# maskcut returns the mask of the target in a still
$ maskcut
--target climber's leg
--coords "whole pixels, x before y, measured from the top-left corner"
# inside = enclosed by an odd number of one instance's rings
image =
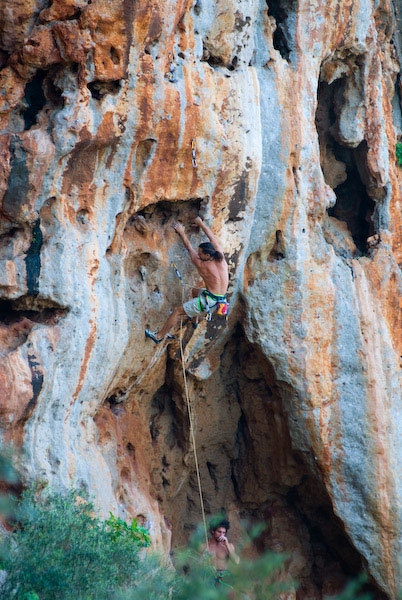
[[[157,337],[162,339],[175,327],[178,322],[180,317],[186,315],[185,311],[182,305],[176,305],[173,309],[171,314],[167,320],[162,328],[157,333]]]
[[[180,317],[186,315],[182,305],[178,305],[173,308],[172,312],[163,326],[160,330],[154,333],[147,329],[145,331],[145,335],[151,339],[156,343],[160,343],[170,331],[172,329],[175,327]]]

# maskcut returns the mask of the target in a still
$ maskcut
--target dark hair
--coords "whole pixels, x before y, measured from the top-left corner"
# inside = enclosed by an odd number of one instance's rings
[[[200,244],[199,243],[199,248],[205,253],[211,256],[214,260],[221,261],[222,261],[224,257],[221,252],[217,251],[211,242],[204,242]]]
[[[215,519],[210,522],[210,527],[211,531],[215,531],[221,527],[225,528],[227,532],[228,531],[230,527],[230,522],[226,519]]]

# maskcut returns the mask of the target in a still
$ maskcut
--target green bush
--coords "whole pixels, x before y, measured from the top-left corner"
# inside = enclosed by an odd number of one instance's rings
[[[401,142],[397,142],[396,145],[396,156],[398,165],[402,166],[402,144]]]
[[[48,491],[37,497],[32,489],[24,493],[19,503],[17,515],[19,526],[12,535],[6,537],[1,549],[0,566],[8,574],[0,590],[1,599],[26,600],[38,596],[40,600],[71,600],[110,599],[117,588],[131,584],[135,579],[139,561],[138,552],[141,545],[136,542],[128,535],[120,535],[116,538],[113,530],[94,515],[94,509],[92,504],[81,499],[75,492],[71,492],[64,497],[59,494]]]
[[[137,519],[133,519],[130,524],[126,523],[126,522],[110,513],[109,519],[105,522],[111,532],[113,540],[115,541],[122,537],[126,537],[136,544],[140,547],[148,547],[151,545],[151,541],[149,533],[147,529],[139,525]]]

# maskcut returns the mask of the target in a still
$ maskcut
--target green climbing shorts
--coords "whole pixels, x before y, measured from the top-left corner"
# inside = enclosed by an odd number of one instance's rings
[[[209,311],[213,312],[216,310],[218,302],[209,297],[204,294],[204,290],[202,290],[200,294],[196,297],[191,299],[183,304],[183,308],[186,313],[188,317],[192,318],[206,312],[206,306],[208,302]]]
[[[232,584],[233,586],[233,578],[232,573],[228,570],[217,570],[216,573],[215,583],[215,587],[224,586],[233,589]]]

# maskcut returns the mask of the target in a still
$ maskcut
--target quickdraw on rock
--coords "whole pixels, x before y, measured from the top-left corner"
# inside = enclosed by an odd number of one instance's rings
[[[196,148],[195,139],[192,139],[191,147],[192,149],[192,164],[193,168],[197,168],[196,155]]]
[[[186,285],[175,263],[173,262],[172,261],[171,265],[173,269],[174,269],[177,276],[180,280],[182,285],[184,286]]]
[[[176,82],[175,73],[175,66],[173,60],[173,54],[170,52],[168,56],[169,56],[169,70],[165,75],[168,80],[173,83]]]

